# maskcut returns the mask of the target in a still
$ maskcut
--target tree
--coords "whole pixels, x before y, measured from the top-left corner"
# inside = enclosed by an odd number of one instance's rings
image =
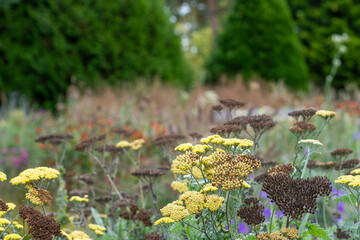
[[[165,11],[163,0],[114,0],[34,0],[18,1],[0,0],[0,91],[18,91],[29,98],[37,101],[42,107],[53,108],[55,103],[65,94],[73,76],[92,87],[103,81],[112,84],[125,81],[130,82],[140,77],[150,79],[157,77],[164,81],[188,87],[191,83],[191,75],[182,54],[180,38],[175,32],[174,26],[170,21],[170,13]]]
[[[335,52],[335,48],[330,36],[337,34],[347,33],[350,37],[350,42],[346,44],[348,50],[341,58],[342,64],[338,71],[333,83],[336,88],[343,88],[345,83],[354,82],[360,86],[360,17],[360,0],[355,0],[288,0],[298,31],[298,35],[306,49],[306,58],[309,68],[311,80],[323,87],[326,76],[330,73],[331,62]]]
[[[285,0],[270,0],[266,1],[258,0],[245,1],[235,0],[231,11],[226,22],[223,33],[218,36],[216,49],[209,60],[207,67],[209,74],[207,82],[213,83],[219,80],[219,76],[224,73],[232,76],[240,73],[247,79],[254,75],[258,75],[268,80],[276,80],[283,79],[286,84],[293,88],[306,88],[307,84],[307,68],[302,50],[302,47],[294,31],[294,26],[290,12]]]

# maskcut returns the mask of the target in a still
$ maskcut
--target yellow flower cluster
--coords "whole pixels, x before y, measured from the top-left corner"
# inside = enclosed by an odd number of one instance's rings
[[[360,174],[360,168],[358,168],[356,169],[352,171],[351,170],[351,174],[358,175],[356,174]]]
[[[193,174],[195,178],[199,179],[203,179],[203,175],[199,167],[198,166],[194,166],[192,169],[192,174]],[[203,166],[202,167],[203,172],[205,168],[204,166]]]
[[[182,152],[191,151],[193,149],[193,145],[190,143],[184,143],[179,145],[173,150],[178,151],[184,151]]]
[[[324,110],[320,110],[316,112],[316,115],[321,117],[324,118],[333,118],[336,114],[336,112],[332,111]]]
[[[168,204],[160,210],[160,211],[163,216],[171,218],[174,221],[178,221],[189,216],[190,214],[188,210],[183,206],[181,201],[175,201],[173,202]]]
[[[299,237],[297,228],[293,227],[291,228],[284,228],[280,229],[280,232],[287,237],[291,239],[298,239]]]
[[[287,240],[289,239],[283,236],[278,232],[274,232],[270,233],[266,232],[261,234],[260,234],[256,236],[256,239],[261,240]]]
[[[303,139],[305,140],[301,140],[297,143],[301,145],[302,144],[308,144],[320,146],[324,146],[323,145],[319,140],[309,139]]]
[[[247,182],[243,181],[243,185],[242,186],[246,188],[251,188],[251,187]]]
[[[215,211],[221,207],[224,201],[224,198],[217,195],[210,195],[206,196],[204,207],[208,208],[211,211]]]
[[[94,231],[96,235],[102,236],[104,233],[105,230],[106,232],[106,228],[102,226],[94,224],[90,224],[88,225],[90,229]]]
[[[0,182],[3,181],[7,180],[7,177],[5,173],[1,172],[0,173]]]
[[[19,235],[14,233],[10,234],[9,234],[4,237],[4,240],[16,240],[21,239],[23,238]]]
[[[36,167],[38,168],[33,168],[27,169],[21,173],[16,177],[10,180],[10,183],[14,185],[25,184],[43,179],[52,180],[58,178],[58,177],[60,173],[56,170],[51,168],[45,167]]]
[[[14,220],[13,225],[15,228],[20,230],[23,229],[23,225],[15,221]]]
[[[218,138],[222,138],[218,135],[212,135],[205,138],[203,138],[199,141],[204,144],[209,144],[213,139]]]
[[[204,185],[202,190],[200,191],[201,193],[212,192],[218,190],[218,188],[214,186],[210,183],[205,185]]]
[[[172,218],[168,217],[165,217],[161,218],[154,223],[154,225],[157,225],[161,223],[171,223],[175,222]]]
[[[0,227],[4,227],[9,224],[10,224],[10,221],[9,220],[4,218],[0,218]]]
[[[35,205],[41,206],[44,204],[38,196],[38,191],[34,185],[32,184],[26,184],[25,188],[26,187],[28,189],[28,193],[26,193],[26,199],[28,199],[31,203]]]
[[[16,205],[12,203],[6,203],[6,204],[8,207],[7,211],[0,211],[0,218],[6,213],[14,209],[15,209]]]
[[[129,147],[133,150],[137,150],[141,148],[145,142],[143,139],[136,139],[138,140],[133,140],[135,141],[130,142],[123,140],[117,143],[116,146],[118,148],[122,148]]]
[[[211,150],[212,148],[211,146],[199,144],[195,144],[197,145],[193,146],[192,151],[193,153],[202,154],[206,152],[207,150]]]
[[[61,232],[62,236],[66,237],[67,240],[72,240],[72,239],[69,234],[68,235],[65,231],[61,230]]]
[[[74,231],[70,233],[69,236],[70,236],[72,240],[92,240],[87,234],[81,231]]]
[[[195,166],[199,165],[199,155],[196,154],[191,152],[185,152],[187,153],[177,156],[177,157],[173,162],[171,166],[171,171],[176,174],[182,174],[184,175],[189,174],[193,166]]]
[[[339,183],[348,184],[350,186],[356,187],[360,187],[360,175],[353,176],[351,175],[343,175],[345,176],[340,176],[336,181],[335,179],[335,183]]]
[[[181,195],[180,196],[179,198],[180,200],[185,202],[186,209],[191,213],[194,214],[198,213],[202,211],[205,203],[205,196],[202,194],[198,192],[194,191],[188,191]]]
[[[71,197],[69,201],[72,202],[89,202],[88,196],[86,195],[85,194],[84,198],[83,198],[79,196],[75,196]]]
[[[181,192],[179,193],[184,193],[188,191],[189,191],[188,186],[187,188],[188,182],[188,181],[181,182],[179,181],[173,181],[171,185],[172,188],[176,191]]]

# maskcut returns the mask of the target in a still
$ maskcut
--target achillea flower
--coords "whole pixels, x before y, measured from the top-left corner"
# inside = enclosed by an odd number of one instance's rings
[[[305,140],[301,140],[297,143],[300,145],[315,146],[323,146],[323,145],[319,140],[309,139],[303,139]]]
[[[330,154],[334,157],[339,157],[346,156],[354,152],[353,151],[353,150],[345,148],[340,148],[342,149],[337,149],[333,150]]]
[[[222,138],[218,135],[212,135],[205,138],[203,138],[199,141],[204,144],[209,144],[213,139],[218,138]]]
[[[251,184],[250,186],[247,182],[243,181],[243,185],[242,186],[246,188],[251,188]]]
[[[74,231],[70,233],[69,236],[70,236],[72,240],[92,240],[92,238],[90,238],[87,234],[82,231]]]
[[[195,144],[197,145],[193,146],[192,151],[193,153],[202,154],[206,152],[207,150],[211,150],[212,148],[211,146],[199,144]]]
[[[222,145],[227,146],[235,146],[240,144],[241,142],[241,140],[237,138],[231,138],[229,139],[225,139],[225,140],[222,144]]]
[[[349,173],[356,175],[360,174],[360,168],[358,168],[354,170]]]
[[[15,209],[16,207],[16,205],[15,204],[10,202],[11,203],[6,203],[8,207],[8,210],[6,211],[10,211]]]
[[[45,167],[38,167],[36,168],[31,168],[26,170],[21,173],[16,177],[10,180],[10,183],[14,185],[25,184],[32,182],[35,182],[42,179],[51,180],[58,178],[58,177],[60,173],[56,170],[51,168]]]
[[[349,184],[347,185],[355,187],[360,187],[360,175],[353,176],[351,175],[343,175],[345,176],[340,176],[336,181],[335,179],[335,183]]]
[[[217,112],[220,113],[223,108],[223,106],[221,105],[216,105],[212,106],[212,109]]]
[[[162,237],[156,232],[152,232],[144,236],[144,240],[162,240]]]
[[[124,140],[120,141],[115,145],[117,148],[121,148],[130,147],[130,143],[127,141]]]
[[[72,240],[72,239],[69,234],[68,235],[65,231],[61,230],[61,233],[64,238],[65,236],[67,240]]]
[[[288,113],[288,115],[294,118],[298,121],[300,120],[300,118],[301,116],[303,121],[308,121],[310,120],[312,116],[316,114],[316,110],[314,109],[302,109],[300,110],[299,110]]]
[[[240,134],[243,129],[241,126],[233,125],[220,125],[210,129],[210,132],[214,134],[224,135],[225,134],[230,135],[232,133],[236,133]]]
[[[292,165],[293,164],[287,164],[285,165],[280,165],[273,167],[268,170],[268,173],[270,176],[280,174],[290,175],[295,169]]]
[[[239,125],[244,129],[246,129],[249,124],[251,126],[256,133],[261,134],[273,127],[275,126],[275,124],[270,116],[266,115],[257,115],[253,116],[242,116],[235,118],[232,120],[224,124],[225,125]]]
[[[9,207],[7,204],[0,199],[0,211],[6,211],[4,212],[8,211]]]
[[[14,233],[10,234],[9,234],[4,237],[4,240],[16,240],[21,239],[23,238],[19,235]]]
[[[316,112],[316,115],[321,117],[327,119],[333,118],[336,114],[336,112],[332,111],[324,110],[320,110]]]
[[[193,145],[190,143],[183,143],[179,145],[173,150],[178,151],[184,151],[182,152],[191,151],[193,149]]]
[[[245,104],[245,103],[232,99],[223,99],[225,100],[220,100],[220,103],[224,105],[226,107],[230,109],[239,108],[243,107]]]
[[[195,166],[199,165],[199,155],[196,154],[191,152],[185,152],[187,153],[177,156],[177,157],[173,162],[171,166],[171,171],[176,174],[182,174],[184,175],[189,174],[193,166]]]
[[[301,121],[299,122],[295,122],[293,126],[289,129],[291,132],[297,136],[304,136],[309,133],[314,131],[316,128],[316,126],[305,121]]]
[[[346,169],[350,169],[356,167],[359,163],[360,161],[357,159],[351,159],[349,160],[348,160],[342,163],[341,166],[341,170]],[[340,164],[336,164],[334,168],[337,170],[339,170],[340,168]]]
[[[271,199],[271,202],[275,202],[279,209],[283,211],[285,216],[289,216],[293,219],[300,219],[304,213],[314,213],[316,208],[316,200],[318,197],[327,196],[330,194],[332,189],[330,180],[325,177],[317,177],[305,179],[293,179],[291,176],[283,174],[277,174],[279,175],[267,176],[265,179],[262,190],[268,194],[267,197]]]
[[[106,232],[106,228],[102,226],[94,224],[90,224],[88,225],[90,229],[94,231],[96,235],[98,235],[102,236],[104,233],[105,230]]]
[[[173,181],[171,185],[171,186],[174,190],[179,192],[180,193],[184,193],[188,191],[189,191],[188,186],[187,188],[188,182],[188,181],[181,182],[179,181]]]
[[[198,166],[194,166],[192,169],[192,173],[196,179],[203,179],[203,175],[199,167]],[[203,166],[202,167],[203,172],[205,168],[204,166]]]
[[[143,139],[137,139],[130,143],[130,145],[129,145],[132,150],[137,150],[141,148],[145,142]]]
[[[52,218],[47,216],[45,216],[38,211],[32,207],[19,206],[19,214],[22,219],[25,220],[29,227],[29,233],[34,239],[45,240],[52,239],[53,236],[61,236],[60,226],[61,225]]]
[[[107,135],[106,134],[102,134],[98,136],[94,136],[86,139],[77,144],[74,149],[76,150],[74,151],[83,151],[90,147],[97,141],[101,141],[105,140],[105,139]]]
[[[217,138],[215,138],[210,141],[211,143],[216,144],[223,144],[224,143],[226,139],[225,139],[221,137]]]
[[[89,202],[89,200],[86,194],[84,198],[77,196],[72,196],[69,201],[72,202],[78,202],[82,203],[85,202]]]
[[[4,227],[8,225],[9,223],[10,225],[10,221],[9,220],[4,218],[0,218],[0,227]]]
[[[5,173],[1,172],[0,173],[0,182],[3,181],[7,180],[7,177]]]
[[[178,201],[176,201],[166,205],[166,206],[159,210],[164,217],[168,217],[170,218],[174,221],[179,221],[184,218],[188,217],[190,214],[188,210],[183,206],[180,205]]]
[[[52,196],[50,194],[47,190],[39,189],[37,189],[35,185],[33,183],[29,183],[24,186],[28,189],[28,193],[26,193],[26,199],[27,199],[32,203],[36,205],[41,206],[45,203],[49,205],[51,205],[52,200]]]
[[[246,139],[241,139],[240,143],[239,143],[238,147],[244,148],[248,148],[253,146],[253,141]]]
[[[154,225],[157,225],[161,223],[171,223],[175,222],[175,220],[169,217],[164,217],[162,218],[158,219],[160,220],[155,221]]]
[[[238,210],[237,214],[240,218],[244,219],[245,223],[249,225],[254,225],[254,226],[264,222],[265,221],[265,217],[263,213],[264,211],[264,207],[263,205],[259,205],[259,201],[255,198],[248,198],[244,200],[244,203],[249,206],[239,209],[241,210]]]
[[[19,223],[15,221],[14,220],[13,225],[16,229],[22,230],[23,229],[23,225],[22,225]]]
[[[167,170],[156,168],[155,169],[149,168],[145,168],[137,170],[131,172],[131,175],[138,177],[158,177],[163,176],[166,172]]]
[[[188,134],[188,135],[194,139],[198,139],[202,138],[203,135],[197,132],[192,132]]]
[[[188,191],[181,195],[180,196],[179,198],[180,200],[185,202],[186,209],[191,213],[194,214],[198,213],[202,211],[205,203],[205,196],[202,194],[198,192],[194,191]]]
[[[222,186],[223,190],[227,191],[233,189],[242,187],[244,181],[240,179],[247,176],[251,173],[256,169],[258,169],[261,165],[260,161],[256,159],[250,155],[246,154],[237,155],[236,157],[224,152],[217,151],[212,154],[213,162],[214,170],[213,168],[212,182],[217,186]]]
[[[280,232],[284,235],[290,239],[298,239],[299,237],[297,228],[293,227],[291,228],[284,228],[280,229]]]
[[[207,195],[205,198],[205,200],[204,207],[208,208],[211,211],[215,211],[220,208],[223,204],[224,200],[224,198],[217,195]]]
[[[201,189],[201,193],[212,192],[218,190],[218,188],[214,186],[210,183],[209,183],[205,185],[204,184],[202,191]]]
[[[175,145],[178,141],[185,138],[185,136],[176,134],[170,134],[172,135],[167,135],[161,136],[157,138],[153,141],[153,144],[160,146],[171,146]]]
[[[74,138],[72,135],[64,133],[57,133],[53,134],[50,134],[39,137],[34,141],[37,142],[44,143],[48,141],[55,140],[67,141]]]

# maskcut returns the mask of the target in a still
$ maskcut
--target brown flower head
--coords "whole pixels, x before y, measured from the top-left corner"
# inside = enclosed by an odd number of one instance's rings
[[[263,213],[264,209],[264,206],[258,204],[259,202],[260,201],[255,198],[249,198],[244,201],[247,206],[238,210],[237,215],[241,218],[249,225],[253,225],[254,226],[264,222],[265,221],[265,217]]]
[[[95,184],[95,178],[94,180],[95,173],[92,173],[88,174],[83,174],[79,176],[79,180],[80,180],[84,182],[89,185],[91,185]]]
[[[143,168],[145,169],[141,169],[133,171],[130,174],[137,177],[158,177],[163,176],[166,172],[167,171],[162,169],[156,168],[157,169]]]
[[[51,205],[53,197],[51,196],[49,191],[42,189],[37,190],[38,192],[38,196],[37,196],[41,201],[41,202],[45,203],[49,205]]]
[[[88,195],[88,191],[84,190],[76,189],[75,190],[71,190],[69,193],[69,196],[76,196],[85,197],[83,196]]]
[[[73,137],[73,136],[69,134],[63,133],[56,133],[54,134],[50,134],[39,137],[36,140],[35,138],[35,142],[44,143],[51,140],[53,141],[57,140],[56,141],[60,140],[63,141],[67,141],[74,138]]]
[[[103,145],[105,146],[96,147],[95,150],[100,153],[109,152],[107,153],[115,154],[123,151],[123,148],[118,148],[114,145]]]
[[[263,173],[255,177],[254,180],[255,181],[259,183],[263,182],[265,179],[267,175],[267,172]]]
[[[300,116],[301,117],[303,121],[308,121],[312,118],[311,117],[315,115],[317,111],[314,109],[301,109],[303,110],[299,110],[288,113],[288,115],[294,118],[298,121],[300,120]]]
[[[152,232],[144,236],[143,240],[162,240],[162,237],[156,232]]]
[[[227,153],[219,151],[212,154],[212,160],[214,167],[214,172],[212,177],[212,181],[215,186],[222,186],[223,190],[227,191],[233,189],[239,188],[244,184],[244,180],[239,179],[247,176],[260,167],[261,165],[260,161],[254,158],[253,156],[246,154],[237,155],[236,157]]]
[[[220,114],[220,113],[223,108],[223,106],[221,105],[216,105],[212,106],[212,109]]]
[[[245,104],[242,102],[232,99],[223,99],[225,100],[220,100],[220,103],[224,106],[230,109],[240,108],[244,106]]]
[[[313,160],[309,160],[307,167],[308,168],[310,169],[317,168],[329,169],[334,167],[335,169],[337,165],[337,163],[333,162],[318,162]]]
[[[284,211],[284,215],[291,217],[294,219],[300,219],[304,213],[310,213],[314,214],[316,207],[316,200],[318,197],[327,196],[330,194],[332,189],[330,180],[325,177],[317,177],[305,179],[293,179],[291,176],[283,174],[279,174],[277,175],[267,176],[265,179],[262,190],[268,194],[267,197],[271,199],[271,201],[276,203],[280,210]]]
[[[60,227],[60,223],[56,222],[53,218],[46,216],[42,214],[37,210],[30,206],[28,207],[24,206],[20,206],[19,209],[19,214],[22,219],[28,224],[29,228],[29,234],[33,237],[31,238],[42,240],[49,240],[53,239],[53,235],[54,236],[60,237],[61,235]]]
[[[291,228],[284,228],[280,229],[280,232],[284,235],[290,239],[299,239],[298,231],[297,228],[293,227]]]
[[[194,139],[199,139],[203,137],[203,135],[197,132],[192,132],[188,134],[190,135],[189,136],[193,138]]]
[[[112,196],[110,195],[105,195],[96,197],[95,198],[94,200],[101,203],[106,203],[111,201],[112,200]]]
[[[129,138],[132,134],[131,131],[125,129],[120,127],[114,127],[112,130],[112,132],[116,133],[125,137],[125,138]]]
[[[153,144],[155,145],[162,146],[172,146],[176,145],[178,141],[185,138],[185,136],[184,135],[174,134],[170,134],[172,135],[167,135],[161,136],[153,140]]]
[[[311,132],[312,132],[317,128],[314,125],[305,121],[301,121],[299,122],[295,122],[294,124],[289,130],[296,135],[303,136]]]
[[[211,133],[221,135],[225,135],[229,136],[232,133],[240,134],[243,129],[241,126],[235,125],[220,125],[210,129],[210,131]]]
[[[280,165],[270,168],[267,173],[271,176],[281,174],[289,175],[296,169],[291,165],[293,164],[288,164],[284,165]]]
[[[0,199],[0,211],[7,211],[9,207],[8,207],[6,203]]]
[[[340,148],[342,149],[337,149],[333,150],[330,154],[334,157],[340,157],[347,156],[352,153],[353,153],[353,150],[345,148]]]
[[[225,125],[238,125],[245,129],[247,128],[247,125],[250,125],[254,130],[256,133],[261,134],[273,127],[275,126],[275,124],[270,116],[263,114],[264,115],[246,116],[242,116],[235,118],[232,120],[224,124]]]
[[[143,222],[144,226],[152,226],[153,224],[151,220],[151,217],[148,211],[144,209],[139,209],[138,214],[137,212],[133,219]]]
[[[338,239],[349,239],[352,237],[345,231],[343,231],[339,228],[337,228],[337,230],[335,234]]]
[[[107,135],[105,134],[101,134],[101,135],[88,138],[88,139],[82,141],[75,146],[75,150],[78,151],[83,151],[87,149],[88,147],[92,146],[95,142],[100,141],[101,141],[105,140]]]
[[[346,169],[350,169],[356,167],[359,163],[360,161],[357,159],[352,159],[348,160],[341,164],[341,170]],[[340,168],[340,164],[336,163],[334,167],[334,169],[339,170]]]

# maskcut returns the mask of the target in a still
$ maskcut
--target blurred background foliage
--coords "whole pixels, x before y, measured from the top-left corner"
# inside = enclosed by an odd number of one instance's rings
[[[14,91],[42,107],[55,110],[56,103],[65,101],[68,87],[73,84],[97,89],[103,85],[115,85],[123,83],[151,82],[159,80],[183,89],[205,83],[218,83],[224,74],[230,77],[240,74],[247,78],[258,75],[266,81],[283,80],[289,88],[305,90],[309,83],[323,86],[326,77],[329,73],[335,49],[331,39],[332,34],[348,33],[351,40],[347,44],[348,51],[341,58],[342,64],[332,85],[340,90],[350,83],[360,84],[360,48],[359,27],[360,0],[293,0],[251,1],[229,0],[137,0],[97,1],[51,0],[47,1],[19,0],[0,0],[0,83],[1,101],[3,105]]]

